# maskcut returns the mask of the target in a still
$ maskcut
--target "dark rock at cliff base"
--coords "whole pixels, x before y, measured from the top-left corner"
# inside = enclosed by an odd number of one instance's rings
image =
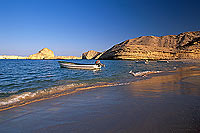
[[[143,36],[136,38],[127,40],[114,46],[103,53],[99,58],[100,59],[129,59],[133,60],[148,59],[157,60],[164,59],[168,60],[169,59],[200,59],[200,31],[197,31],[193,32],[185,32],[178,35],[170,35],[158,37],[154,36]]]

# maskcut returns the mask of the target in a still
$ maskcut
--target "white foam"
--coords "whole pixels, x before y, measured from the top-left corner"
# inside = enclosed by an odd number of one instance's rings
[[[18,103],[16,102],[24,101],[28,99],[32,99],[40,97],[46,96],[57,93],[61,93],[63,91],[67,90],[71,88],[83,86],[86,84],[79,84],[73,83],[68,85],[63,85],[54,87],[41,90],[38,90],[34,92],[25,92],[21,94],[19,94],[13,95],[9,97],[0,99],[0,106],[3,106]]]
[[[135,73],[131,70],[132,71],[128,72],[134,76],[145,76],[149,74],[157,73],[161,73],[163,71],[147,71],[137,72]]]
[[[2,101],[0,102],[0,106],[2,106],[15,103],[20,101],[26,98],[26,97],[30,97],[32,93],[30,92],[26,92],[24,93],[19,95],[15,95],[12,99],[11,97],[8,101]]]
[[[131,84],[129,83],[117,83],[112,86],[119,86]]]
[[[62,93],[66,91],[74,88],[85,87],[87,88],[88,86],[88,84],[84,83],[80,84],[74,83],[71,84],[58,86],[41,90],[38,90],[34,92],[25,92],[21,94],[12,95],[12,96],[5,98],[0,99],[0,106],[14,105],[15,104],[22,102],[22,103],[28,101],[35,100],[33,99],[38,99],[51,96],[52,95]],[[104,82],[105,83],[101,83],[97,84],[96,85],[98,88],[99,84],[103,86],[104,85],[108,87],[114,86],[118,86],[130,84],[128,83],[114,83],[112,84]],[[93,86],[95,87],[95,85]]]

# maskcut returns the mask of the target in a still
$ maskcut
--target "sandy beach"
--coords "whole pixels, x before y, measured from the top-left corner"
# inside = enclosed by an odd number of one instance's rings
[[[47,100],[42,101],[0,112],[0,132],[4,133],[8,132],[23,133],[31,132],[38,133],[57,132],[55,133],[66,132],[81,133],[85,132],[90,133],[103,133],[101,132],[110,133],[110,132],[117,133],[131,133],[136,132],[145,133],[176,132],[180,133],[187,132],[200,132],[200,81],[200,70],[198,66],[181,68],[174,72],[168,72],[151,75],[140,80],[127,85],[108,87],[104,87],[81,91],[77,93]]]

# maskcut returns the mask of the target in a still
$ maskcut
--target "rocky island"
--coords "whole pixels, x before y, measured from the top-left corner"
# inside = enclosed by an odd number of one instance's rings
[[[38,52],[38,53],[30,55],[31,56],[26,57],[18,56],[14,56],[2,55],[1,54],[0,59],[30,59],[37,60],[41,60],[46,59],[44,60],[51,59],[82,59],[82,57],[70,56],[55,56],[53,51],[47,48],[43,48],[43,49]]]
[[[47,48],[44,48],[37,53],[29,56],[27,59],[81,59],[81,57],[71,56],[55,56],[53,51]]]
[[[37,53],[29,56],[28,59],[54,59],[55,58],[54,53],[53,51],[47,48],[44,48]]]

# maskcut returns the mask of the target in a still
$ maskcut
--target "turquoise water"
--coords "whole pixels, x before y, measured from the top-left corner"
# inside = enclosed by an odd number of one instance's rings
[[[139,79],[128,73],[131,69],[133,72],[156,71],[165,71],[174,70],[180,67],[188,65],[182,62],[159,62],[153,61],[146,64],[142,61],[137,62],[135,61],[108,60],[103,60],[100,62],[106,65],[106,67],[99,70],[80,70],[74,69],[60,68],[59,63],[58,65],[58,60],[0,60],[0,97],[4,102],[13,99],[13,95],[18,96],[27,92],[32,92],[28,95],[34,94],[34,95],[40,95],[41,92],[47,91],[55,89],[56,91],[62,85],[62,89],[66,91],[66,88],[72,88],[88,86],[93,86],[97,84],[105,84],[128,83],[134,81]],[[69,60],[67,61],[78,63],[86,63],[90,64],[95,62],[95,60]]]

